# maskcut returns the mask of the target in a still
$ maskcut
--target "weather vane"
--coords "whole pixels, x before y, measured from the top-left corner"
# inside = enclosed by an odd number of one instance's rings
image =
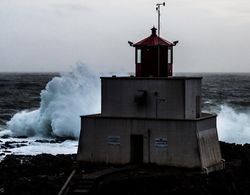
[[[160,46],[159,42],[160,36],[160,8],[161,6],[165,6],[165,2],[161,3],[157,3],[156,6],[156,10],[158,13],[158,64],[157,62],[158,66],[158,78],[160,75]]]
[[[156,10],[158,13],[158,36],[160,36],[160,6],[165,6],[165,2],[161,3],[157,3],[156,6]]]

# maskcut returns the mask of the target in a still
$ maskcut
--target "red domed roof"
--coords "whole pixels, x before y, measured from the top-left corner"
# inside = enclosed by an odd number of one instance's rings
[[[162,38],[157,36],[156,31],[157,30],[154,26],[151,30],[152,30],[152,34],[148,37],[132,45],[135,46],[155,46],[162,45],[169,46],[173,46],[174,44],[169,41],[166,40]]]

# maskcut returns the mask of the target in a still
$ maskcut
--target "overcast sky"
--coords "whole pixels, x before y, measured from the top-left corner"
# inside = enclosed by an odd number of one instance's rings
[[[95,68],[97,72],[108,71],[117,71],[134,72],[134,48],[128,46],[127,40],[136,42],[150,35],[152,26],[157,26],[157,13],[155,9],[155,4],[163,1],[140,0],[39,0],[0,0],[0,72],[41,72],[53,71],[60,72],[69,71],[71,66],[80,62]],[[174,71],[179,72],[250,72],[250,0],[168,0],[165,7],[161,8],[162,13],[161,21],[161,36],[171,41],[179,40],[179,44],[174,49]]]

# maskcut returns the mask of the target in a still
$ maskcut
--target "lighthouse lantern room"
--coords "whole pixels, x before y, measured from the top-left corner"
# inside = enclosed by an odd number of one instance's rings
[[[136,76],[139,77],[165,77],[172,76],[173,56],[173,46],[175,46],[176,42],[175,43],[175,44],[158,36],[156,32],[157,30],[154,26],[151,30],[152,32],[150,36],[132,45],[135,47],[135,56],[136,72]]]

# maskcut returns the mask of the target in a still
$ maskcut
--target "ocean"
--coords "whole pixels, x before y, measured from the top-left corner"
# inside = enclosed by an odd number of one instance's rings
[[[79,65],[73,68],[72,72],[60,74],[58,73],[0,73],[0,156],[3,157],[8,154],[39,154],[41,153],[62,154],[76,153],[80,128],[80,115],[96,113],[100,112],[100,75],[90,70],[85,66]],[[250,143],[250,74],[246,73],[180,73],[175,75],[198,76],[202,76],[202,92],[203,112],[208,112],[217,114],[217,126],[219,138],[222,141],[241,144]]]

